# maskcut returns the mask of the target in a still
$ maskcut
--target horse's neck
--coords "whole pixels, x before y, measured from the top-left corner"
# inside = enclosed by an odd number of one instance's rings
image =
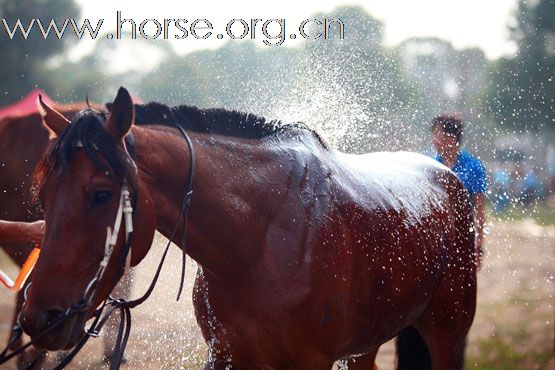
[[[193,180],[193,194],[188,220],[188,236],[187,253],[206,269],[215,273],[236,273],[235,268],[243,269],[255,259],[257,251],[255,246],[260,244],[261,228],[256,228],[253,223],[264,223],[264,215],[252,212],[263,191],[262,184],[252,181],[252,163],[263,163],[269,160],[269,154],[260,150],[260,146],[251,140],[222,137],[209,137],[200,134],[190,133],[194,148],[196,168]],[[147,183],[156,210],[157,228],[164,236],[169,237],[178,219],[190,166],[190,156],[186,141],[175,133],[145,128],[136,128],[138,162],[144,179]],[[184,230],[182,221],[172,241],[180,246]]]

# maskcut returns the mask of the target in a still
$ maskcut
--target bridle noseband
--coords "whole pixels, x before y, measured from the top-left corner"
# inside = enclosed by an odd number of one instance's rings
[[[143,303],[151,294],[157,282],[171,243],[180,224],[183,220],[184,226],[183,237],[181,246],[183,253],[181,277],[177,297],[179,301],[183,289],[184,283],[186,259],[187,215],[191,200],[193,179],[195,171],[195,154],[191,139],[179,123],[173,124],[186,141],[189,149],[190,157],[189,173],[180,213],[151,283],[147,290],[139,299],[128,301],[107,297],[93,315],[93,322],[85,334],[72,350],[55,368],[56,370],[65,368],[82,348],[90,337],[97,337],[113,312],[120,309],[120,325],[110,366],[110,370],[118,370],[123,358],[123,354],[129,337],[131,325],[131,309]],[[130,265],[134,218],[137,207],[137,191],[131,196],[127,183],[125,180],[121,187],[119,204],[113,228],[107,227],[107,235],[105,243],[104,254],[97,271],[86,287],[81,301],[67,309],[64,314],[57,319],[42,332],[37,335],[29,342],[19,348],[9,352],[10,347],[20,338],[23,332],[18,321],[12,330],[12,336],[7,346],[0,354],[0,365],[22,353],[33,344],[75,315],[85,316],[93,304],[95,294],[103,277],[117,243],[122,223],[125,223],[125,242],[119,267],[123,274],[128,272]],[[125,152],[132,165],[137,169],[133,135],[129,133],[125,138],[126,148]],[[39,355],[27,368],[31,370],[42,355]],[[30,283],[25,288],[24,293],[25,301]],[[76,146],[83,145],[77,141]]]

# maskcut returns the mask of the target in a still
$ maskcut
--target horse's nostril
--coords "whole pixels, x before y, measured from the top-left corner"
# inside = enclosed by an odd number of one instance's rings
[[[48,309],[43,311],[39,316],[37,320],[37,327],[39,330],[43,330],[47,328],[53,324],[62,316],[64,312],[62,309],[56,308],[50,308]]]

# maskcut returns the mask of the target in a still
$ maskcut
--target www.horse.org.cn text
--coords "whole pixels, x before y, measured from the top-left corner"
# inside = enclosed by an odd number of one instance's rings
[[[286,20],[282,18],[265,19],[259,18],[244,19],[236,18],[230,20],[220,28],[214,26],[212,22],[205,18],[191,20],[183,18],[165,18],[161,20],[153,18],[137,20],[130,18],[124,18],[121,11],[116,11],[115,28],[106,33],[100,32],[106,23],[104,18],[100,18],[96,23],[86,18],[81,22],[73,18],[42,20],[35,17],[28,20],[8,20],[2,17],[2,26],[0,32],[5,32],[9,39],[28,39],[33,33],[45,39],[62,39],[63,37],[74,36],[80,39],[88,38],[93,39],[104,37],[117,40],[126,39],[161,39],[165,40],[174,39],[178,40],[189,39],[205,40],[215,38],[220,40],[224,39],[239,40],[261,40],[266,46],[275,46],[282,45],[287,39],[326,40],[334,39],[342,41],[345,37],[345,26],[342,20],[337,18],[305,19],[294,27],[295,31],[289,34],[286,31]]]

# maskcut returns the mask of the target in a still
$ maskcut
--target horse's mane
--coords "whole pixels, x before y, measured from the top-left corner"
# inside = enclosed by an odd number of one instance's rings
[[[196,132],[252,139],[259,139],[283,132],[298,129],[309,130],[303,123],[284,123],[279,120],[270,120],[253,114],[218,108],[203,109],[193,106],[184,105],[172,107],[156,102],[152,102],[145,104],[135,104],[135,125],[157,125],[172,126],[177,124],[188,130]],[[109,111],[112,105],[108,103],[106,106]]]
[[[188,130],[201,133],[214,134],[252,139],[260,139],[287,132],[302,130],[312,134],[325,149],[327,145],[318,134],[301,123],[285,124],[278,120],[269,120],[252,114],[223,109],[203,109],[193,106],[185,106],[169,107],[160,103],[151,102],[147,104],[135,104],[135,125],[159,125],[172,127],[177,124]],[[114,140],[103,127],[108,115],[92,109],[85,109],[78,113],[73,119],[70,124],[50,147],[42,161],[38,165],[35,172],[34,185],[35,190],[39,189],[46,174],[61,166],[63,174],[68,167],[76,148],[82,148],[96,165],[109,172],[115,181],[123,182],[130,170],[129,158],[120,151]],[[108,112],[111,107],[110,102],[106,106]]]

